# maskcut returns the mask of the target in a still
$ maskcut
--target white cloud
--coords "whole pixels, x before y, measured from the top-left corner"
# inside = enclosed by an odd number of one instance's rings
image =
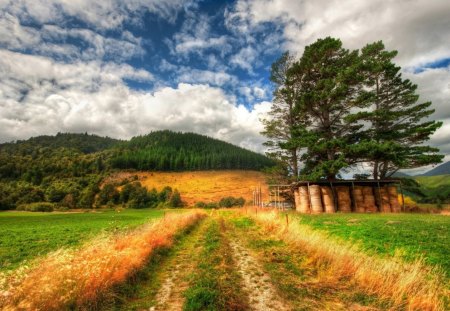
[[[147,12],[153,13],[168,21],[173,23],[176,19],[178,12],[195,1],[185,0],[131,0],[125,1],[117,0],[101,1],[79,0],[3,0],[0,3],[0,10],[19,17],[24,20],[31,20],[41,24],[46,24],[53,23],[64,24],[67,16],[74,17],[97,29],[111,29],[119,27],[126,21],[130,21],[137,15],[142,15]]]
[[[222,89],[204,85],[181,83],[175,88],[164,87],[153,93],[132,90],[123,82],[123,78],[152,80],[152,75],[146,71],[134,69],[128,65],[104,64],[95,62],[70,64],[58,63],[44,57],[26,55],[0,50],[0,71],[8,73],[0,77],[0,141],[6,141],[25,138],[36,135],[51,134],[58,132],[89,132],[121,138],[126,138],[158,129],[170,129],[180,131],[192,131],[225,140],[260,152],[263,139],[259,133],[263,128],[259,120],[263,111],[268,111],[270,103],[265,102],[258,104],[250,111],[235,102],[226,95]]]
[[[234,55],[230,58],[230,63],[233,65],[241,68],[248,71],[249,73],[253,73],[253,68],[258,61],[257,62],[258,51],[252,47],[248,46],[243,48],[236,54]]]
[[[225,84],[232,85],[237,85],[238,81],[237,77],[229,74],[223,71],[214,71],[193,69],[188,67],[182,67],[177,74],[176,80],[179,82],[206,84],[218,86],[224,86]]]

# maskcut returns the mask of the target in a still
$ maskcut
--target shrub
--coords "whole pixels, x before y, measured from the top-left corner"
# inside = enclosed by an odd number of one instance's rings
[[[35,202],[37,203],[23,204],[18,206],[17,209],[18,210],[22,211],[39,212],[52,212],[54,209],[54,204],[46,202]]]
[[[245,199],[241,197],[237,198],[229,196],[230,197],[226,197],[222,198],[219,202],[219,205],[220,207],[229,208],[236,206],[238,206],[242,207],[245,203]]]
[[[195,207],[200,208],[205,208],[207,204],[205,202],[201,201],[195,203]]]

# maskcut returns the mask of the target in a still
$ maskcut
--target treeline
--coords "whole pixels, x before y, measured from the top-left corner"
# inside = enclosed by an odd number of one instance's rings
[[[269,118],[264,121],[265,129],[264,133],[268,139],[266,144],[270,149],[269,155],[283,164],[285,176],[291,176],[295,179],[315,180],[325,178],[331,180],[338,178],[341,172],[349,171],[357,165],[363,164],[371,168],[370,175],[376,179],[388,178],[398,170],[413,168],[440,162],[443,157],[436,148],[424,144],[442,124],[429,118],[434,111],[431,107],[431,102],[419,102],[417,87],[410,80],[402,78],[401,69],[393,61],[398,52],[386,50],[381,41],[368,44],[360,50],[350,50],[343,48],[342,43],[339,39],[327,37],[305,47],[304,53],[297,59],[286,53],[272,65],[271,78],[275,85],[274,102]]]
[[[129,142],[123,143],[113,156],[111,161],[112,167],[122,169],[152,170],[167,171],[200,170],[241,169],[260,170],[274,165],[273,161],[262,155],[233,145],[228,143],[201,135],[192,133],[180,133],[169,131],[157,131],[144,136],[133,137]]]

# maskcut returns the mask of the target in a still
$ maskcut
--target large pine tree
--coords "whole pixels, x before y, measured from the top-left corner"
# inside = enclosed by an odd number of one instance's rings
[[[348,156],[355,152],[351,150],[356,146],[359,139],[357,133],[361,126],[352,118],[354,110],[358,108],[364,108],[366,104],[364,93],[362,89],[359,62],[358,51],[350,51],[343,48],[340,39],[328,38],[318,40],[306,48],[299,62],[295,64],[290,72],[293,76],[300,77],[301,90],[297,99],[295,110],[301,122],[294,127],[294,137],[293,142],[305,150],[302,156],[305,166],[302,172],[304,178],[313,179],[324,177],[330,180],[335,179],[340,170],[355,163],[358,159]]]
[[[393,64],[393,58],[397,55],[397,51],[386,51],[383,43],[379,41],[363,47],[361,56],[365,81],[365,89],[369,91],[372,105],[370,110],[359,113],[361,118],[369,122],[369,126],[365,133],[370,142],[366,153],[367,159],[373,169],[372,174],[375,179],[381,179],[389,177],[399,169],[413,168],[431,164],[438,163],[442,160],[443,155],[438,154],[439,149],[422,144],[443,124],[427,118],[435,111],[430,108],[431,102],[418,103],[419,96],[416,92],[417,86],[407,79],[403,79],[400,72],[401,68]]]
[[[294,112],[295,102],[298,96],[300,85],[297,80],[293,76],[289,74],[289,69],[293,66],[294,60],[293,56],[286,52],[272,64],[270,80],[274,83],[275,87],[273,103],[270,113],[270,117],[262,120],[265,128],[262,134],[266,136],[269,140],[263,144],[268,147],[267,155],[285,164],[292,175],[297,178],[299,173],[298,160],[299,162],[298,150],[298,146],[291,144],[292,138],[292,130],[298,121]]]

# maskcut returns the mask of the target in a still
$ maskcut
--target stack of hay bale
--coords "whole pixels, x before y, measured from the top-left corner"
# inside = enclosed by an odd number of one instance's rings
[[[298,188],[294,190],[294,199],[295,207],[296,211],[300,211],[300,197],[299,190]]]
[[[311,213],[321,213],[323,212],[323,208],[321,195],[321,191],[320,186],[316,185],[312,185],[311,187],[310,185],[310,189],[311,209]]]
[[[304,213],[310,213],[310,200],[308,192],[308,187],[306,186],[302,186],[298,188],[299,194],[299,209],[298,207],[299,212]]]
[[[322,197],[323,201],[324,209],[326,213],[335,213],[336,209],[335,208],[333,193],[331,188],[327,186],[322,186],[321,189]]]
[[[372,187],[368,186],[363,186],[362,189],[364,201],[365,211],[368,212],[377,212],[377,208],[375,199]]]
[[[355,186],[353,189],[353,196],[355,208],[355,212],[364,213],[365,211],[365,205],[363,191],[363,187],[359,186]]]
[[[351,212],[351,200],[350,196],[349,187],[345,186],[338,186],[336,187],[338,206],[338,210],[342,212]]]
[[[375,198],[380,211],[380,212],[389,213],[391,212],[391,207],[389,201],[389,195],[388,191],[386,187],[378,187],[380,188],[375,188]]]
[[[389,199],[389,203],[391,208],[391,211],[397,213],[397,212],[401,212],[401,208],[400,204],[398,200],[398,196],[397,187],[395,186],[389,186],[387,189]]]

